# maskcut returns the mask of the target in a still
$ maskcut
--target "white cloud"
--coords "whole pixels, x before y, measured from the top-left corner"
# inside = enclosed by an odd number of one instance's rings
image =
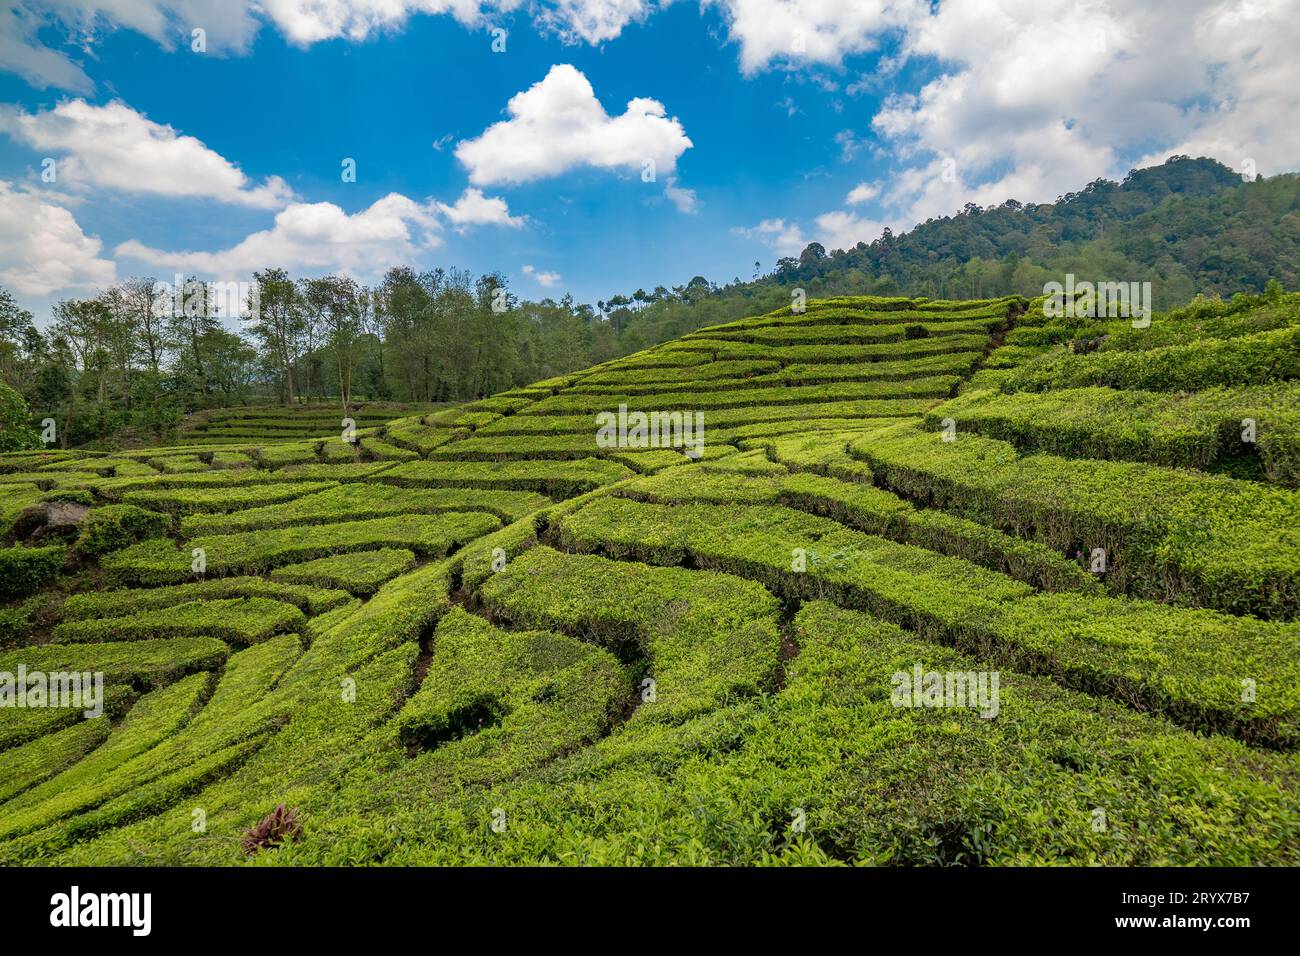
[[[741,68],[744,73],[752,74],[775,63],[791,66],[814,64],[838,65],[846,55],[866,52],[876,48],[881,33],[917,20],[928,10],[928,0],[702,0],[702,4],[720,7],[729,21],[730,36],[741,45]]]
[[[542,286],[548,288],[552,287],[558,284],[562,279],[559,273],[551,271],[538,271],[532,264],[527,264],[522,267],[522,271],[534,279]]]
[[[478,138],[460,142],[455,155],[466,166],[473,184],[518,183],[559,175],[575,168],[587,167],[642,172],[645,162],[653,162],[656,176],[671,176],[682,153],[693,145],[677,119],[667,117],[664,105],[648,97],[631,99],[624,114],[610,117],[598,101],[586,76],[569,64],[554,65],[543,80],[511,98],[507,107],[510,118],[491,125]]]
[[[124,28],[143,34],[167,49],[176,49],[178,39],[188,44],[194,27],[204,28],[209,53],[246,53],[259,28],[258,5],[254,0],[28,0],[20,4],[11,2],[0,14],[0,70],[17,73],[38,89],[53,87],[79,93],[90,93],[95,85],[80,65],[63,52],[46,46],[36,36],[42,27],[65,36],[87,50],[105,33]]]
[[[873,220],[860,218],[851,212],[843,211],[831,211],[818,216],[815,221],[817,230],[816,238],[828,250],[853,248],[859,241],[869,243],[880,236],[886,224]]]
[[[45,89],[52,87],[82,93],[90,92],[95,85],[82,68],[65,55],[45,47],[34,38],[40,26],[40,20],[28,10],[15,6],[7,9],[0,9],[0,69],[15,73],[34,88]]]
[[[490,3],[477,0],[261,0],[265,13],[291,42],[302,45],[338,38],[360,41],[379,31],[400,28],[412,14],[450,14],[464,25],[480,25],[485,9],[511,10],[520,5],[519,0],[498,0]]]
[[[282,208],[293,196],[285,181],[273,176],[260,185],[253,183],[239,168],[192,136],[179,134],[173,127],[155,123],[119,100],[99,107],[77,99],[61,103],[53,109],[33,114],[12,110],[0,113],[0,129],[34,149],[46,151],[59,158],[57,166],[60,183],[76,188],[94,187],[175,197],[196,197],[258,208]]]
[[[782,256],[798,255],[806,245],[808,241],[797,224],[780,218],[762,220],[756,227],[735,227],[732,232],[745,238],[760,241]]]
[[[1122,177],[1128,168],[1160,162],[1173,152],[1212,156],[1234,165],[1253,157],[1263,173],[1300,166],[1300,128],[1288,119],[1300,114],[1300,73],[1292,52],[1300,43],[1300,23],[1293,0],[1186,0],[1176,5],[1119,0],[947,0],[930,16],[913,26],[905,45],[906,56],[933,58],[944,71],[914,95],[893,97],[873,120],[874,129],[910,164],[887,197],[911,223],[955,211],[963,202],[1048,201],[1099,176]],[[941,158],[953,160],[944,180]]]
[[[472,225],[500,225],[515,228],[525,225],[525,217],[511,217],[506,200],[499,197],[486,197],[482,191],[470,186],[453,205],[437,203],[437,208],[455,227],[462,228]]]
[[[88,44],[114,28],[140,32],[168,50],[188,41],[195,26],[205,29],[208,52],[215,55],[246,53],[264,23],[271,23],[288,42],[303,47],[337,38],[359,43],[380,32],[401,30],[414,15],[448,15],[469,29],[486,29],[499,14],[508,14],[526,5],[524,0],[30,0],[0,12],[0,70],[15,72],[37,88],[53,87],[88,94],[95,86],[86,73],[63,52],[44,46],[35,36],[42,25]],[[567,42],[597,44],[616,38],[629,23],[640,22],[669,0],[537,0],[527,5],[537,27],[557,32]]]
[[[665,187],[665,195],[676,207],[679,211],[685,214],[695,214],[698,210],[698,200],[694,190],[678,186],[676,178],[670,177]]]
[[[840,147],[842,161],[847,162],[853,159],[865,145],[850,128],[835,133],[834,142]]]
[[[115,251],[118,257],[128,257],[166,268],[208,275],[233,275],[266,268],[337,270],[359,275],[372,275],[376,269],[408,259],[440,244],[435,210],[394,192],[376,201],[368,208],[350,215],[333,203],[295,203],[277,214],[272,228],[252,234],[229,249],[213,252],[171,252],[150,248],[133,239],[119,245]]]
[[[100,257],[102,242],[97,238],[85,234],[72,214],[65,208],[48,202],[32,192],[22,190],[5,181],[0,181],[0,285],[26,296],[47,296],[57,292],[101,288],[116,281],[115,263]]]
[[[880,193],[880,184],[863,182],[854,187],[847,195],[846,200],[849,204],[859,204],[868,202],[877,197]]]
[[[584,41],[594,46],[616,38],[630,22],[643,22],[654,8],[648,0],[553,0],[554,10],[539,8],[537,22],[555,30],[569,42]],[[665,7],[670,0],[663,0]]]

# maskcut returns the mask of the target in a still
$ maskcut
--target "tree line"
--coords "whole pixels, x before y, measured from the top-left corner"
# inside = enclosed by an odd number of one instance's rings
[[[355,401],[374,399],[420,402],[464,401],[573,370],[620,355],[617,331],[595,310],[570,298],[525,302],[510,293],[502,276],[442,268],[421,272],[406,266],[391,268],[379,283],[370,287],[341,274],[298,279],[275,267],[255,272],[236,310],[218,294],[217,285],[189,276],[175,289],[150,277],[135,277],[87,298],[59,300],[43,330],[7,290],[0,288],[0,377],[26,401],[34,418],[53,417],[60,445],[81,445],[132,431],[151,441],[173,438],[185,412],[253,403],[338,403],[345,415]]]

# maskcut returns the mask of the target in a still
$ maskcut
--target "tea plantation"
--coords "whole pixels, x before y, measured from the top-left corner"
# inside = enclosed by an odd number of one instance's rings
[[[400,417],[378,405],[361,409],[345,442],[337,412],[225,414],[190,427],[182,446],[110,453],[52,450],[0,455],[0,673],[102,673],[104,716],[65,707],[0,708],[0,864],[815,864],[1300,864],[1300,294],[1193,303],[1138,329],[1124,319],[1047,318],[1040,301],[835,298],[711,328],[630,356],[473,403]],[[702,414],[703,447],[598,441],[597,415]],[[900,674],[993,675],[992,707],[899,704]],[[271,842],[254,831],[280,804],[292,811],[292,833]]]

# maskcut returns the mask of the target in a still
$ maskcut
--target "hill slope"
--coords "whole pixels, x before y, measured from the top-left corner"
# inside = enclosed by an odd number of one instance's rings
[[[296,809],[303,836],[257,855],[278,863],[828,863],[1298,863],[1300,808],[1295,747],[1300,729],[1300,501],[1296,489],[1299,297],[1270,295],[1159,316],[1148,330],[1115,321],[1050,320],[1028,300],[828,299],[713,328],[614,362],[452,409],[360,430],[358,448],[337,439],[165,449],[107,455],[50,452],[0,457],[6,533],[28,541],[2,551],[9,650],[0,652],[0,672],[78,670],[105,674],[107,718],[82,720],[74,708],[0,711],[0,862],[235,863],[246,858],[242,837],[280,802]],[[704,447],[606,447],[596,427],[619,410],[635,441],[638,412],[703,414]]]

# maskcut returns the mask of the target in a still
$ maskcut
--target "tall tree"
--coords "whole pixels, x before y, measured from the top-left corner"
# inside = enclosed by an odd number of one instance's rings
[[[252,333],[280,377],[280,394],[283,404],[294,404],[297,395],[295,379],[301,343],[306,332],[306,317],[300,290],[283,269],[269,269],[253,273],[258,292],[258,313],[250,322]]]

